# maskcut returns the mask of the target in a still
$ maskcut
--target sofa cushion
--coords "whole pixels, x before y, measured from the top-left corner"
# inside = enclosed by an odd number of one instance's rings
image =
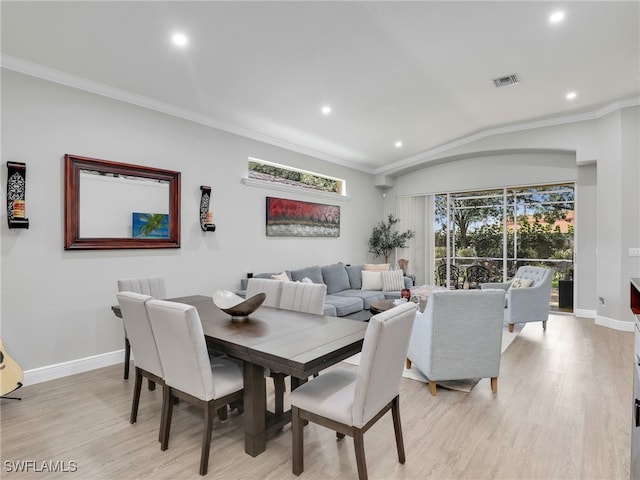
[[[363,309],[363,301],[361,298],[344,296],[334,295],[327,295],[325,298],[325,304],[329,304],[335,306],[337,315],[339,317],[345,316],[359,311]]]
[[[373,271],[386,271],[390,270],[390,265],[389,263],[381,264],[366,264],[366,262],[363,266],[364,270]]]
[[[386,292],[387,291],[393,291],[402,290],[405,285],[404,278],[401,270],[382,271],[381,274],[383,287],[382,290]]]
[[[362,289],[362,275],[363,265],[357,265],[355,266],[346,266],[345,269],[348,275],[351,289]]]
[[[323,315],[326,316],[330,316],[337,317],[337,311],[335,306],[330,304],[325,303],[323,307]]]
[[[290,271],[292,281],[302,281],[305,277],[310,279],[314,283],[322,284],[323,282],[322,272],[319,265],[312,266],[297,270]]]
[[[363,302],[363,308],[368,310],[370,308],[371,302],[385,300],[385,294],[379,291],[357,290],[351,289],[339,292],[334,295],[338,296],[353,297],[361,298]]]
[[[331,294],[350,289],[350,284],[349,277],[343,263],[331,264],[333,265],[322,266],[321,270],[324,282],[327,287],[327,294]]]
[[[389,291],[387,292],[383,292],[386,300],[393,299],[397,299],[401,298],[401,291]]]
[[[382,291],[383,287],[382,282],[382,272],[376,271],[372,271],[362,270],[362,290],[371,290]]]

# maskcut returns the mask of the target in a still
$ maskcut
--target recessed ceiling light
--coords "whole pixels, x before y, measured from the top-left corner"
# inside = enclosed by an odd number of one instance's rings
[[[324,115],[328,115],[330,114],[332,110],[330,106],[326,105],[322,107],[321,111]]]
[[[396,141],[394,145],[395,145],[396,148],[401,148],[403,146],[403,142],[401,141]]]
[[[181,33],[177,32],[179,33],[174,33],[171,38],[173,43],[177,46],[180,47],[185,47],[189,42],[188,38],[185,34]]]
[[[566,94],[566,99],[568,100],[572,100],[576,98],[577,96],[576,92],[570,92]]]
[[[550,15],[549,20],[550,23],[555,24],[559,23],[563,21],[565,17],[565,13],[562,11],[556,11]]]

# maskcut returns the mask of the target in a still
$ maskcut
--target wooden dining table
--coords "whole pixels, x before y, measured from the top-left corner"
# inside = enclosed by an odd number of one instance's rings
[[[194,306],[198,311],[207,343],[217,350],[243,361],[245,452],[254,457],[265,451],[267,437],[291,421],[291,410],[278,414],[267,411],[265,375],[264,367],[291,376],[292,390],[312,375],[361,351],[367,323],[358,321],[261,306],[245,320],[234,320],[215,305],[210,296],[194,295],[168,299]],[[111,307],[117,317],[122,316],[118,305]]]

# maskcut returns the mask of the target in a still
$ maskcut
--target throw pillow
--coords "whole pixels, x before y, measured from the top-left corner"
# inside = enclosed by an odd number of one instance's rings
[[[382,278],[382,272],[362,270],[362,290],[371,290],[380,291],[383,289]]]
[[[310,278],[306,277],[305,277],[301,280],[299,281],[302,283],[314,283]]]
[[[362,289],[362,277],[363,265],[358,265],[356,266],[346,266],[345,269],[348,275],[351,289]]]
[[[281,281],[289,281],[289,277],[287,276],[286,272],[283,271],[282,273],[275,275],[271,275],[271,279]]]
[[[313,283],[317,283],[319,284],[323,283],[323,279],[321,270],[320,266],[316,265],[297,270],[291,271],[291,279],[294,281],[300,281],[306,277],[310,278]]]
[[[402,274],[402,270],[392,270],[388,271],[379,272],[381,273],[383,288],[382,290],[386,292],[393,291],[401,291],[404,287],[404,279]]]
[[[534,281],[532,279],[528,279],[517,277],[515,277],[512,282],[511,287],[512,288],[524,288],[532,286]]]
[[[366,264],[366,262],[363,266],[364,270],[373,271],[387,271],[391,268],[389,263],[381,264]]]
[[[342,291],[350,289],[350,284],[349,277],[345,268],[344,264],[340,263],[330,265],[322,266],[321,270],[324,282],[327,287],[327,294],[330,295]]]

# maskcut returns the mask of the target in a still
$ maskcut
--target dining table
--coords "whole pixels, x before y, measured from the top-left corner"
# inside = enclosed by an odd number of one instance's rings
[[[366,322],[261,306],[247,318],[242,320],[234,319],[215,305],[211,296],[202,294],[166,299],[194,306],[198,312],[207,344],[216,350],[242,361],[244,382],[244,414],[245,452],[254,457],[265,451],[267,438],[291,421],[291,410],[278,413],[267,411],[265,368],[291,376],[291,388],[295,389],[300,384],[306,382],[309,377],[361,351],[367,326]],[[121,317],[120,307],[116,305],[111,307],[116,316]]]

